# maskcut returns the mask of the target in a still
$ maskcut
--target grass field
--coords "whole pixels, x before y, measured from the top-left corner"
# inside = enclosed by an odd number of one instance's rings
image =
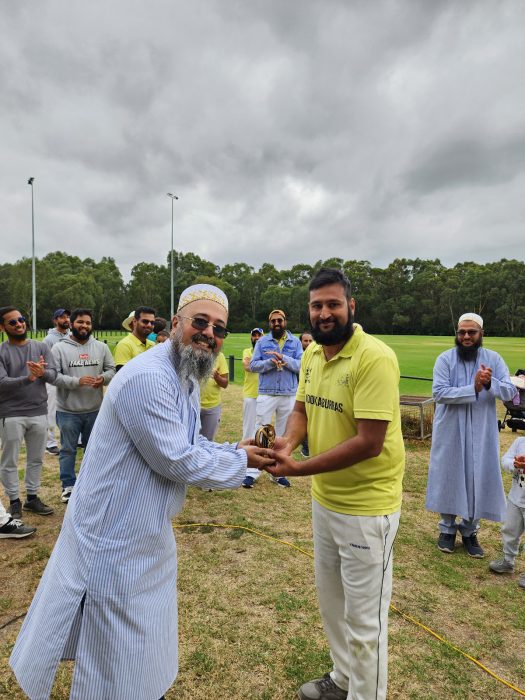
[[[438,355],[452,346],[454,341],[453,337],[445,336],[421,336],[383,335],[378,337],[390,346],[396,353],[400,365],[401,375],[431,379],[434,364]],[[486,337],[484,343],[486,347],[501,353],[512,375],[518,368],[525,368],[525,338],[514,338]],[[234,383],[239,383],[243,382],[242,355],[242,350],[250,345],[250,334],[232,333],[225,340],[223,350],[226,357],[233,355],[235,359]],[[432,392],[431,387],[431,381],[402,379],[400,385],[400,393],[412,395],[430,396]],[[115,336],[109,332],[100,336],[113,348],[122,335]]]
[[[254,489],[208,493],[190,488],[185,508],[174,522],[179,554],[180,670],[176,683],[167,694],[167,700],[247,700],[292,700],[297,685],[328,670],[330,662],[318,610],[313,579],[309,479],[294,479],[291,490],[275,487],[264,474]],[[460,546],[454,555],[444,555],[436,549],[437,515],[425,512],[424,499],[430,442],[408,442],[402,519],[395,547],[393,605],[484,664],[497,675],[525,692],[525,591],[517,586],[518,574],[500,578],[487,571],[488,561],[501,555],[499,525],[483,521],[479,539],[487,552],[484,560],[469,559]],[[519,697],[519,693],[495,679],[417,624],[392,611],[390,619],[390,700],[474,699],[503,700]],[[19,690],[6,661],[57,536],[65,507],[60,501],[57,458],[46,456],[42,492],[44,500],[55,507],[55,515],[43,519],[29,514],[26,521],[39,527],[36,537],[25,540],[3,540],[0,551],[0,699],[23,700],[24,694]],[[241,386],[231,385],[224,393],[223,419],[217,439],[237,439],[241,428]],[[53,689],[52,700],[67,700],[72,664],[63,663]],[[506,450],[516,436],[507,430],[500,433],[501,449]],[[525,570],[524,555],[519,556],[516,572]],[[237,527],[250,528],[265,537]],[[286,541],[303,551],[286,546]]]

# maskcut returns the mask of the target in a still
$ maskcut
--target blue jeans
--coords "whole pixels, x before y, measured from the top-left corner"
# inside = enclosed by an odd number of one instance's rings
[[[97,411],[86,413],[72,413],[57,411],[56,414],[57,421],[60,431],[61,446],[59,455],[60,473],[60,477],[63,488],[69,487],[73,487],[76,481],[75,465],[77,448],[80,435],[82,435],[82,440],[84,448],[86,447],[98,413]]]
[[[455,523],[458,516],[451,514],[446,514],[440,513],[441,518],[439,522],[439,529],[442,533],[455,535],[459,529],[459,531],[462,536],[469,537],[476,532],[479,528],[479,519],[472,519],[468,520],[461,517],[459,523]]]

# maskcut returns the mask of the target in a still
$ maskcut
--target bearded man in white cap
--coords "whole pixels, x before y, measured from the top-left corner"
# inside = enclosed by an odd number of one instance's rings
[[[171,520],[182,509],[188,484],[207,489],[240,487],[248,465],[259,468],[273,464],[263,449],[247,444],[216,444],[199,435],[200,383],[208,377],[227,334],[228,304],[225,294],[215,286],[200,284],[187,288],[181,296],[170,340],[126,363],[109,386],[96,421],[58,539],[9,661],[21,686],[31,700],[49,699],[58,662],[62,659],[76,660],[70,697],[79,700],[158,700],[171,685],[178,671],[176,574],[177,568],[176,546]]]
[[[433,396],[436,403],[427,490],[426,509],[440,513],[438,547],[442,552],[453,553],[458,529],[467,554],[475,558],[482,558],[485,554],[476,536],[481,518],[499,522],[505,518],[506,504],[500,469],[499,438],[496,414],[496,399],[511,400],[516,390],[511,382],[508,369],[500,355],[483,347],[483,319],[476,313],[465,313],[459,318],[455,341],[456,347],[440,354],[435,363],[433,375]]]

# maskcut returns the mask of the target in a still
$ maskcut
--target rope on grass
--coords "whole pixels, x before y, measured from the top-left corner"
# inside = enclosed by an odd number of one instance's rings
[[[510,689],[522,696],[525,697],[525,692],[499,676],[489,668],[460,648],[454,645],[446,639],[435,632],[430,628],[411,616],[403,612],[391,603],[390,608],[404,619],[409,622],[425,631],[436,639],[464,657],[470,661],[493,678]],[[210,523],[185,523],[187,524],[173,525],[174,529],[178,529],[202,527],[206,527],[226,529],[238,529],[246,531],[265,539],[285,545],[300,552],[313,559],[313,554],[288,541],[273,537],[249,527],[238,525]]]

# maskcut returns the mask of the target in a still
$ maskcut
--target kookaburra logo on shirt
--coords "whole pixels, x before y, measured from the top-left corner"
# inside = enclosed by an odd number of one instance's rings
[[[82,367],[97,366],[100,364],[100,360],[96,359],[89,359],[89,357],[85,355],[80,355],[79,360],[71,360],[68,365],[70,367]]]
[[[310,394],[305,394],[305,402],[322,408],[332,410],[343,414],[343,403],[334,401],[325,397],[317,396]]]
[[[343,386],[348,387],[349,385],[350,376],[348,372],[345,374],[340,376],[337,380],[337,384]]]

